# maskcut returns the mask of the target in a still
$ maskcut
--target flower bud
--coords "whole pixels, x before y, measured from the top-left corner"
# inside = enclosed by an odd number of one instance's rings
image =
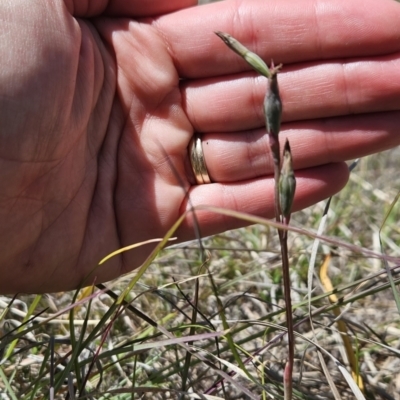
[[[272,73],[268,80],[268,89],[264,101],[264,112],[266,123],[266,127],[267,133],[276,136],[279,134],[281,122],[282,109],[282,105],[280,97],[279,92],[277,77],[277,73],[280,67],[274,68],[273,65],[271,69]]]
[[[284,150],[282,166],[279,182],[279,199],[282,216],[283,215],[287,220],[290,216],[291,210],[295,193],[296,185],[296,181],[293,169],[291,152],[289,142],[290,141],[286,140]]]
[[[220,37],[229,48],[235,52],[240,56],[253,68],[262,75],[266,77],[270,77],[270,73],[269,69],[265,63],[258,55],[254,53],[249,50],[237,40],[230,35],[229,34],[217,31],[216,35]]]

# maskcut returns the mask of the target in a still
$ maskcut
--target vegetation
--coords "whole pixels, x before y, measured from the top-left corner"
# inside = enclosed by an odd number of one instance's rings
[[[164,249],[149,267],[121,305],[115,300],[130,283],[135,272],[108,284],[106,291],[95,288],[93,292],[63,293],[41,296],[18,296],[14,298],[0,298],[2,313],[0,384],[2,399],[26,399],[49,398],[50,388],[55,387],[55,398],[138,399],[156,399],[179,398],[184,391],[184,398],[282,398],[282,375],[287,355],[282,274],[278,236],[268,220],[256,225],[205,239],[203,245],[207,259],[202,261],[199,243],[193,242]],[[296,338],[294,374],[294,399],[334,398],[333,386],[343,399],[355,399],[354,389],[346,380],[341,364],[351,370],[343,338],[348,337],[366,399],[394,399],[399,389],[400,363],[398,347],[400,330],[399,314],[384,261],[360,249],[380,253],[379,228],[385,222],[380,236],[384,254],[399,257],[398,205],[390,206],[397,196],[399,161],[399,149],[380,154],[364,158],[353,172],[346,188],[332,200],[324,234],[332,239],[318,248],[312,282],[311,302],[307,300],[308,272],[314,239],[306,234],[289,232],[292,297]],[[292,216],[291,225],[311,233],[318,229],[326,201]],[[341,310],[333,306],[319,275],[321,266],[329,264],[328,273]],[[398,264],[390,262],[388,266],[395,284],[398,280]],[[338,315],[347,330],[341,336]],[[235,358],[238,354],[245,369],[240,369]],[[325,372],[321,364],[323,359],[326,365]]]

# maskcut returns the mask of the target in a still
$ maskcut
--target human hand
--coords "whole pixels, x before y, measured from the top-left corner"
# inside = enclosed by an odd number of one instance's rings
[[[1,220],[0,292],[45,292],[71,289],[79,286],[102,257],[122,246],[162,236],[189,206],[185,199],[185,191],[189,191],[192,203],[218,206],[271,218],[274,209],[272,167],[262,112],[266,82],[214,35],[216,30],[230,33],[265,60],[285,64],[279,79],[284,110],[281,140],[289,136],[296,170],[297,188],[294,209],[301,209],[335,193],[346,183],[348,172],[344,161],[395,146],[400,142],[397,132],[400,102],[400,5],[391,0],[374,1],[316,0],[227,1],[183,10],[197,2],[192,0],[110,1],[107,8],[101,0],[44,2],[34,0],[27,7],[18,1],[1,4],[2,29],[0,86]],[[109,280],[140,265],[152,249],[146,246],[112,259],[96,271],[85,284]],[[213,184],[195,185],[188,161],[187,148],[194,131],[202,132],[204,153]],[[207,235],[240,226],[243,222],[205,211],[197,213],[202,234]],[[194,238],[193,221],[189,216],[177,233],[180,241]]]

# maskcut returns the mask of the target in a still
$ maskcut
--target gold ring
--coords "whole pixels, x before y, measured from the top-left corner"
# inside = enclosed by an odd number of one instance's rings
[[[207,167],[204,156],[202,144],[201,137],[199,133],[195,133],[189,144],[189,153],[191,166],[197,183],[198,185],[211,183],[210,177],[208,173]]]

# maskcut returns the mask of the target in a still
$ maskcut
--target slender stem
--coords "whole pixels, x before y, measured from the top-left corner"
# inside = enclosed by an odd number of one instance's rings
[[[295,341],[294,334],[291,296],[290,273],[287,240],[287,230],[282,230],[278,229],[278,233],[281,251],[283,278],[287,327],[288,333],[288,360],[284,372],[284,396],[285,400],[292,400],[292,381],[294,358],[294,345]],[[275,198],[275,216],[277,222],[282,222],[288,226],[290,217],[281,217],[280,197],[279,195],[280,189],[279,185],[280,177],[280,153],[278,137],[271,134],[269,134],[269,139],[274,161]]]
[[[289,225],[290,211],[294,195],[295,183],[291,160],[290,147],[288,141],[285,145],[284,160],[283,164],[284,171],[282,183],[284,203],[281,207],[280,186],[281,171],[280,148],[278,136],[280,130],[282,110],[282,104],[279,93],[277,74],[280,70],[282,65],[275,66],[272,60],[270,69],[265,63],[257,54],[251,52],[236,39],[229,34],[217,31],[216,33],[224,42],[228,47],[240,56],[262,75],[268,78],[268,88],[263,105],[270,148],[274,163],[275,197],[275,213],[276,221]],[[287,239],[287,230],[278,229],[279,238],[281,250],[286,312],[288,335],[288,361],[285,368],[284,377],[284,394],[285,400],[291,400],[292,396],[292,375],[294,359],[294,339],[290,284],[290,278],[288,254]],[[245,372],[244,366],[241,366]]]
[[[285,367],[284,376],[285,400],[288,400],[292,398],[292,381],[294,358],[294,342],[295,344],[293,321],[292,311],[291,292],[290,275],[287,240],[287,231],[278,229],[278,234],[280,243],[282,263],[282,267],[284,288],[285,303],[286,319],[288,335],[288,361]],[[279,183],[280,171],[276,164],[274,169],[275,183],[275,199],[276,219],[279,223],[281,219],[279,200]],[[288,219],[283,217],[283,223],[288,224]]]
[[[295,343],[293,322],[292,309],[291,294],[290,277],[287,242],[287,230],[278,230],[281,249],[282,263],[284,287],[284,291],[288,337],[288,361],[285,367],[284,377],[285,393],[285,399],[292,399],[292,381],[294,358],[294,343]],[[287,223],[286,219],[284,219],[284,223]]]

